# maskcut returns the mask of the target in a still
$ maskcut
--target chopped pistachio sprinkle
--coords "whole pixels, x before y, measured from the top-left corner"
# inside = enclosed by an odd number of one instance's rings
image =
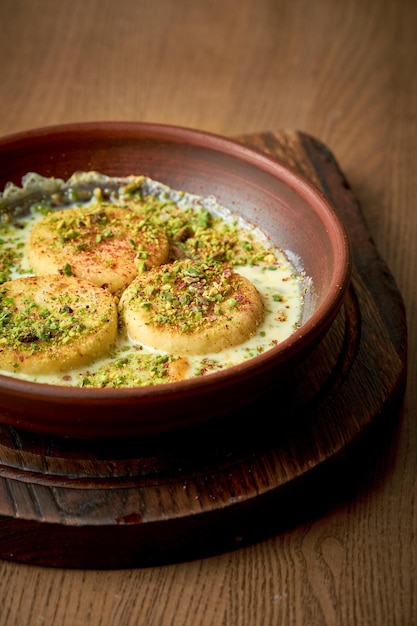
[[[56,245],[69,246],[76,251],[93,250],[107,241],[125,236],[127,229],[130,235],[128,243],[139,259],[146,259],[148,255],[148,248],[158,244],[159,236],[159,231],[151,221],[130,210],[123,211],[122,216],[117,212],[112,211],[112,206],[99,203],[80,211],[76,209],[57,212],[51,211],[44,219],[44,223],[60,235]]]
[[[76,375],[75,380],[79,387],[108,388],[151,386],[168,382],[171,377],[170,366],[181,359],[181,357],[164,354],[159,354],[141,353],[137,351],[132,351],[125,355],[120,355],[96,370],[87,370]],[[67,376],[68,380],[72,379]]]
[[[273,248],[260,241],[249,229],[242,229],[235,221],[227,222],[221,217],[213,214],[207,209],[202,207],[184,209],[173,201],[163,201],[152,196],[145,199],[136,198],[134,207],[145,212],[149,220],[157,226],[164,228],[168,235],[171,243],[172,256],[182,258],[203,259],[209,261],[227,262],[235,266],[240,265],[251,265],[263,262],[274,263],[276,259]]]
[[[13,273],[20,274],[24,273],[21,267],[21,263],[23,255],[24,243],[22,240],[22,233],[24,226],[22,223],[16,220],[12,221],[9,216],[3,214],[3,220],[0,219],[0,284],[5,282],[11,279]]]
[[[199,262],[187,259],[164,265],[143,276],[140,282],[131,289],[131,296],[129,304],[147,311],[149,324],[161,327],[165,326],[174,327],[178,332],[187,333],[205,324],[208,318],[229,317],[231,310],[239,307],[239,300],[240,276],[232,271],[228,266],[218,263]],[[232,296],[236,292],[238,300]]]
[[[0,287],[0,348],[6,346],[14,350],[23,350],[33,352],[43,349],[46,344],[58,346],[68,344],[73,338],[89,334],[91,330],[91,324],[88,323],[94,310],[83,303],[82,307],[71,294],[63,292],[57,298],[52,308],[36,303],[30,296],[25,300],[24,307],[17,308],[13,299],[8,296],[4,288]],[[102,323],[107,322],[108,318],[102,318]]]

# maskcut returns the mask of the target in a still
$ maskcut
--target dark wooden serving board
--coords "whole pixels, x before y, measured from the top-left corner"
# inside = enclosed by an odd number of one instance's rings
[[[355,484],[355,473],[366,470],[362,459],[374,458],[375,451],[383,448],[383,437],[377,427],[398,414],[405,388],[407,347],[406,321],[402,298],[387,267],[375,248],[356,200],[330,151],[316,139],[294,130],[239,137],[247,145],[266,152],[292,166],[323,190],[344,222],[352,242],[354,267],[351,285],[340,313],[322,344],[284,387],[278,386],[267,398],[224,420],[162,436],[115,441],[88,442],[47,437],[0,425],[0,558],[39,565],[90,568],[116,568],[152,565],[204,556],[241,545],[277,533],[329,506],[344,487]]]

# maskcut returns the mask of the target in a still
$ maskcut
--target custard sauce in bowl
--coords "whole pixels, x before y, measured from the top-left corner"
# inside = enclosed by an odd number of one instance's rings
[[[259,233],[259,238],[284,261],[279,268],[290,277],[286,281],[289,291],[284,294],[277,287],[278,273],[250,264],[237,268],[262,294],[268,313],[259,334],[220,355],[216,352],[191,357],[188,369],[192,374],[173,381],[154,380],[143,384],[103,385],[103,376],[93,374],[103,363],[52,378],[18,376],[4,371],[0,374],[0,421],[46,434],[91,438],[138,435],[161,432],[227,415],[269,391],[302,360],[306,357],[325,334],[338,312],[350,277],[349,245],[343,227],[334,211],[320,192],[300,176],[277,161],[228,139],[200,131],[154,124],[126,123],[88,123],[40,129],[0,139],[1,189],[8,184],[18,189],[29,172],[34,172],[43,179],[68,181],[77,172],[95,172],[108,179],[142,176],[192,202],[208,202],[210,209],[224,211],[227,218]],[[291,303],[279,325],[269,323],[282,312],[281,297]],[[21,202],[11,201],[11,212],[22,210]],[[129,346],[120,344],[115,358],[120,360],[120,350],[129,351]],[[31,197],[32,207],[39,200]]]

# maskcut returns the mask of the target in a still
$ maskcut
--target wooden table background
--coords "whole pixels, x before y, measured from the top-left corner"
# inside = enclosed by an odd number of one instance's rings
[[[125,120],[173,123],[232,136],[285,128],[301,130],[318,138],[332,150],[359,201],[378,250],[387,262],[404,297],[408,318],[409,344],[408,388],[402,413],[388,444],[373,452],[370,464],[326,511],[279,535],[229,553],[188,563],[117,571],[91,571],[51,569],[0,561],[0,625],[186,625],[199,626],[334,625],[411,626],[417,622],[417,479],[417,361],[415,349],[417,338],[417,173],[417,3],[413,0],[169,0],[0,0],[0,135],[56,123],[101,120]]]

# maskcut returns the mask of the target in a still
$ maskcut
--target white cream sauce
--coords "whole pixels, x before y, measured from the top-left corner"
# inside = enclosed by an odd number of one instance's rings
[[[265,316],[255,335],[245,342],[235,347],[216,353],[187,357],[189,366],[187,378],[209,374],[240,363],[256,356],[275,346],[291,335],[300,323],[303,308],[306,277],[296,270],[286,254],[274,246],[273,251],[279,262],[272,264],[266,264],[239,266],[233,268],[253,283],[261,295],[265,305]],[[142,346],[134,345],[128,338],[120,336],[117,345],[112,353],[85,368],[62,374],[43,376],[31,376],[0,371],[1,374],[42,383],[76,386],[83,386],[83,382],[90,376],[96,376],[107,367],[130,355],[135,359],[143,359],[145,355],[156,355],[155,350]],[[204,198],[181,192],[176,192],[159,183],[147,179],[151,193],[166,194],[184,208],[203,206],[216,215],[227,221],[236,223],[236,227],[250,233],[267,247],[272,246],[264,233],[224,207],[219,206],[213,197]],[[24,256],[24,250],[28,236],[34,224],[42,216],[35,212],[23,218],[13,220],[13,224],[2,227],[0,233],[1,251],[8,249],[22,252],[22,260],[14,265],[10,280],[31,273]],[[142,384],[152,384],[152,377]]]

